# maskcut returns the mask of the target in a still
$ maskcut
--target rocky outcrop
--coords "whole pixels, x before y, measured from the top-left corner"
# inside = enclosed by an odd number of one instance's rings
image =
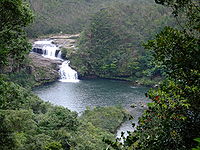
[[[41,54],[43,54],[43,50],[39,47],[34,47],[32,51],[28,56],[28,58],[30,61],[27,66],[29,74],[31,74],[34,78],[36,85],[42,85],[42,84],[55,81],[59,79],[59,72],[58,74],[59,67],[62,63],[63,62],[59,59],[51,59],[43,57]],[[52,43],[58,46],[62,51],[62,56],[65,56],[62,58],[67,58],[66,55],[72,53],[70,52],[75,50],[77,38],[79,37],[79,34],[73,35],[66,34],[64,35],[53,35],[46,37],[35,39],[30,40],[31,43],[34,43],[36,41],[46,39],[52,40]],[[59,49],[56,53],[57,56],[59,51],[60,51]]]
[[[28,56],[28,57],[30,61],[27,67],[29,71],[30,74],[34,76],[35,82],[36,80],[37,85],[41,85],[45,83],[56,81],[59,77],[59,72],[58,74],[59,67],[62,63],[62,61],[60,60],[54,60],[47,58],[44,57],[39,54],[35,53],[30,53]]]
[[[71,35],[67,34],[69,35],[65,34],[67,35],[55,35],[50,37],[50,39],[52,39],[54,44],[58,45],[63,48],[69,49],[73,49],[76,48],[77,39],[80,37],[80,34]]]

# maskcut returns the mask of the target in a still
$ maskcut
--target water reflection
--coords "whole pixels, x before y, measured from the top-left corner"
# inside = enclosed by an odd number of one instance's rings
[[[99,80],[83,80],[77,83],[70,83],[56,82],[52,84],[35,89],[34,92],[41,98],[45,101],[49,101],[54,104],[63,106],[73,111],[81,112],[81,111],[85,110],[86,106],[94,107],[95,106],[105,106],[122,105],[122,106],[127,108],[133,103],[144,102],[145,104],[147,100],[144,95],[144,94],[148,89],[149,88],[141,87],[136,87],[134,88],[126,82],[109,80],[103,80],[97,79]]]
[[[131,121],[127,121],[119,128],[117,132],[117,136],[120,137],[122,131],[132,131],[133,129],[131,123],[137,123],[138,118],[142,113],[144,109],[145,105],[148,101],[145,96],[145,92],[149,89],[145,87],[136,87],[131,85],[126,82],[111,80],[103,80],[97,79],[99,80],[83,80],[76,83],[72,83],[56,82],[52,84],[35,89],[34,91],[39,97],[45,101],[48,101],[56,105],[60,105],[66,107],[71,110],[80,113],[85,110],[87,106],[92,108],[96,106],[109,106],[120,105],[126,108],[135,118]],[[130,105],[134,103],[136,107],[131,109]]]

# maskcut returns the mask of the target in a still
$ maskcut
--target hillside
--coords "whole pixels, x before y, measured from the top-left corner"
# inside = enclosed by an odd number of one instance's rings
[[[39,0],[29,0],[31,7],[35,14],[35,19],[34,23],[30,26],[29,26],[27,30],[30,37],[34,37],[39,36],[44,34],[57,33],[78,33],[83,30],[83,29],[89,21],[92,15],[102,9],[108,8],[110,6],[120,2],[124,4],[128,4],[131,2],[138,2],[135,0],[72,0]],[[140,2],[144,2],[147,0],[140,0],[139,2]],[[151,1],[148,1],[145,3],[149,3]]]
[[[159,7],[149,7],[148,3],[140,3],[141,7],[134,2],[132,5],[121,3],[108,8],[105,8],[95,13],[80,36],[74,57],[69,55],[66,47],[66,52],[65,57],[72,58],[73,65],[78,67],[83,75],[95,75],[101,77],[127,77],[131,79],[138,77],[151,77],[152,73],[156,73],[156,65],[164,70],[164,81],[156,88],[149,90],[145,95],[152,102],[147,104],[148,107],[139,119],[136,129],[132,132],[128,132],[128,137],[124,137],[122,132],[123,144],[118,139],[114,139],[115,135],[113,134],[127,116],[126,112],[120,107],[107,107],[103,108],[97,107],[93,109],[87,108],[80,117],[79,115],[62,106],[55,106],[49,103],[43,101],[26,88],[24,88],[14,82],[10,82],[4,73],[4,68],[11,64],[10,74],[22,71],[27,63],[26,57],[31,47],[24,31],[28,24],[32,23],[33,15],[26,3],[22,0],[0,0],[0,7],[0,114],[0,150],[103,150],[101,149],[117,150],[200,150],[200,53],[199,48],[200,38],[200,9],[200,3],[196,0],[155,0],[156,3],[166,6],[170,8],[180,27],[178,28],[173,24],[171,24],[171,18],[168,12]],[[51,15],[53,11],[62,7],[65,1],[50,1],[46,3],[34,3],[31,1],[32,6],[37,5],[38,11],[36,11],[39,17],[39,12],[48,9],[47,14]],[[43,34],[47,31],[56,32],[53,27],[60,28],[54,24],[51,26],[44,26],[37,21],[33,28],[34,30],[38,24],[37,33]],[[108,2],[102,3],[90,0],[84,1],[78,1],[76,2],[93,3],[97,4],[93,8],[102,8],[100,4],[107,6]],[[109,85],[107,90],[104,88],[98,88],[107,94],[99,95],[103,100],[105,95],[111,95],[107,92],[117,88],[111,83],[112,89]],[[93,86],[87,86],[81,93],[76,87],[72,88],[83,95],[87,95],[86,89],[93,89]],[[49,17],[48,24],[52,19],[52,23],[56,23],[60,25],[54,18]],[[25,84],[29,83],[19,74],[18,80],[23,79]],[[128,84],[128,89],[136,90],[136,87]],[[141,48],[141,44],[149,39],[152,39],[143,44],[146,50]],[[130,101],[134,101],[138,97],[131,96]],[[40,76],[45,72],[47,75],[46,69],[42,69]],[[153,39],[152,35],[156,32],[160,32]],[[122,106],[125,102],[121,96],[118,96],[122,101]],[[154,66],[150,67],[151,63],[147,63],[153,60]],[[36,35],[32,30],[28,30],[32,35]],[[43,23],[45,22],[39,18],[35,19]],[[173,25],[173,27],[163,27],[166,25]],[[56,16],[61,16],[56,10]],[[130,96],[124,92],[123,96]],[[100,93],[93,92],[95,96]],[[182,26],[178,21],[182,21]],[[30,68],[30,72],[35,71]],[[56,91],[61,90],[56,87]],[[62,91],[66,92],[65,87]],[[33,61],[34,66],[37,63]],[[44,60],[46,64],[50,64]],[[76,32],[79,30],[72,30]],[[159,14],[155,13],[156,10]]]
[[[29,37],[33,37],[55,33],[59,33],[62,35],[65,33],[82,33],[78,44],[79,50],[75,53],[71,53],[72,49],[68,48],[62,53],[71,61],[73,66],[79,72],[79,77],[92,76],[111,78],[124,79],[134,81],[138,80],[139,77],[143,85],[143,83],[151,85],[155,82],[149,83],[144,83],[150,81],[149,77],[156,77],[161,75],[160,70],[154,67],[150,62],[152,58],[150,54],[144,50],[142,44],[149,40],[166,26],[174,26],[174,21],[170,14],[169,9],[165,9],[161,6],[157,5],[152,1],[143,0],[76,0],[72,1],[68,0],[59,0],[55,1],[49,0],[30,0],[31,7],[35,14],[35,22],[27,29]]]
[[[100,10],[91,17],[90,22],[81,34],[79,40],[78,45],[79,49],[77,49],[75,54],[68,55],[68,59],[70,59],[72,64],[79,73],[80,77],[91,76],[101,77],[106,78],[123,79],[132,81],[141,80],[145,80],[142,78],[149,78],[146,80],[150,80],[154,77],[157,77],[161,75],[160,70],[151,64],[152,56],[152,52],[144,50],[142,45],[153,37],[157,33],[161,31],[164,26],[169,26],[175,24],[171,16],[170,18],[168,9],[164,9],[153,4],[147,2],[137,1],[138,2],[133,1],[128,4],[120,3],[115,4],[105,9]]]

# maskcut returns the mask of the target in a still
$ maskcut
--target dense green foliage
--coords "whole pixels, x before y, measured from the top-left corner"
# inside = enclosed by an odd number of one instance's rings
[[[155,150],[167,150],[176,149],[178,150],[199,149],[200,125],[200,61],[198,57],[200,56],[199,42],[199,3],[195,0],[156,0],[157,3],[171,7],[176,18],[184,15],[181,25],[180,30],[169,27],[164,29],[152,40],[145,44],[146,48],[151,50],[154,55],[150,55],[140,48],[140,43],[152,37],[151,33],[161,30],[154,27],[166,25],[168,21],[167,13],[158,7],[149,6],[149,3],[141,3],[142,9],[137,9],[138,5],[119,5],[101,10],[94,15],[88,27],[82,34],[77,52],[72,61],[75,66],[79,66],[79,72],[84,75],[94,75],[102,77],[139,77],[151,74],[159,74],[159,69],[149,63],[149,59],[153,58],[154,62],[165,71],[167,80],[162,83],[158,89],[150,90],[147,95],[153,102],[148,104],[149,108],[140,119],[137,130],[129,134],[124,143],[112,142],[114,135],[110,132],[114,132],[123,120],[125,115],[123,109],[114,107],[102,108],[95,108],[92,110],[86,110],[80,118],[76,112],[72,112],[66,108],[58,106],[54,106],[41,100],[29,91],[18,85],[0,78],[0,149],[19,150],[67,150],[71,149],[84,150],[93,150],[108,149],[107,144],[102,142],[102,138],[111,146],[116,149]],[[0,3],[0,61],[0,66],[1,72],[8,60],[12,61],[12,71],[19,70],[21,64],[30,47],[26,39],[23,29],[26,26],[32,21],[33,16],[30,10],[24,2],[20,0],[2,0]],[[65,2],[66,1],[49,1],[51,5],[47,5],[48,11],[53,11],[52,7]],[[46,10],[44,5],[38,5],[40,10]],[[58,30],[50,28],[42,33]],[[98,1],[87,1],[79,1],[86,3],[99,2]],[[37,1],[30,1],[33,7]],[[154,14],[154,10],[158,10],[159,13]],[[95,3],[95,6],[99,5],[103,3]],[[135,24],[136,20],[140,24]],[[140,14],[139,18],[136,14]]]
[[[149,110],[145,112],[140,120],[140,124],[137,128],[137,130],[128,137],[126,141],[126,146],[131,147],[135,149],[167,149],[190,149],[194,146],[195,142],[193,140],[194,138],[199,137],[200,131],[199,129],[200,123],[199,109],[198,111],[192,108],[192,106],[189,101],[192,100],[190,95],[186,94],[187,92],[191,92],[196,94],[194,96],[198,97],[199,93],[199,90],[187,87],[187,89],[183,89],[183,86],[179,85],[171,81],[162,84],[158,90],[153,90],[149,92],[149,96],[154,102],[149,104]]]
[[[22,150],[23,149],[36,150],[61,149],[66,150],[70,149],[85,150],[100,150],[108,146],[102,141],[104,138],[109,139],[114,139],[114,134],[112,134],[116,129],[122,122],[124,120],[125,114],[122,108],[116,107],[96,108],[93,110],[88,110],[79,118],[75,112],[72,112],[66,108],[58,106],[54,106],[41,100],[36,96],[29,91],[15,84],[10,82],[6,82],[1,80],[0,83],[0,109],[0,120],[1,124],[0,129],[0,133],[1,137],[5,137],[0,139],[0,149]],[[109,124],[111,120],[113,122]]]
[[[27,73],[27,70],[23,68],[23,69],[20,70],[20,71],[12,73],[9,73],[3,76],[6,76],[7,80],[7,81],[11,81],[23,87],[28,88],[30,89],[38,84],[38,82],[37,84],[33,75],[29,73]]]
[[[107,8],[108,5],[112,5],[118,2],[128,3],[128,2],[132,0],[28,0],[30,3],[32,9],[35,13],[36,15],[35,22],[27,29],[28,33],[29,36],[33,37],[40,36],[44,34],[58,33],[62,32],[63,33],[80,33],[89,21],[91,14],[95,13],[101,9],[106,8]]]
[[[10,66],[12,66],[12,71],[14,71],[18,70],[23,61],[25,56],[29,51],[31,47],[30,46],[30,45],[27,41],[23,28],[27,26],[28,24],[32,22],[33,18],[33,16],[31,11],[28,7],[28,5],[21,0],[17,0],[13,1],[9,0],[2,0],[0,3],[0,72],[2,72],[3,68],[3,67],[6,63],[10,62]]]
[[[148,92],[148,96],[153,102],[148,104],[149,108],[140,119],[139,124],[136,131],[133,132],[127,137],[123,147],[117,142],[107,142],[117,149],[126,149],[149,150],[153,149],[156,150],[169,150],[173,149],[180,150],[186,150],[191,149],[196,146],[198,150],[197,144],[194,140],[199,141],[197,137],[200,137],[200,128],[199,130],[200,122],[200,64],[199,55],[200,57],[199,40],[199,3],[195,1],[182,1],[162,0],[158,1],[156,0],[157,3],[169,6],[175,9],[173,12],[176,17],[183,15],[185,15],[187,21],[181,30],[174,29],[170,27],[166,27],[163,31],[158,34],[154,40],[150,40],[145,47],[154,51],[154,61],[165,69],[167,80],[163,82],[158,89],[153,89]]]
[[[101,140],[104,138],[114,139],[114,134],[107,131],[97,124],[93,125],[89,120],[83,117],[79,120],[77,112],[72,112],[66,108],[58,106],[54,106],[49,103],[43,101],[30,91],[12,82],[5,80],[5,75],[0,75],[0,148],[2,150],[67,150],[71,149],[84,150],[100,150],[108,146]],[[3,0],[0,2],[1,28],[1,40],[0,50],[2,59],[1,60],[1,65],[6,65],[8,58],[15,62],[15,65],[20,65],[19,61],[23,61],[25,55],[30,47],[26,39],[22,29],[32,20],[32,13],[25,3],[20,0],[13,1],[11,0]],[[25,84],[24,79],[20,78],[26,78],[26,74],[22,72],[17,72],[16,74],[9,77],[14,79],[18,77],[19,83]],[[122,112],[121,108],[108,108],[108,110],[104,110],[106,114],[111,113],[110,110],[117,111],[112,113],[119,117]],[[105,120],[110,118],[105,116]],[[122,122],[116,122],[119,124]]]
[[[193,139],[197,142],[198,142],[198,146],[197,147],[192,149],[193,150],[200,150],[200,138],[195,138],[197,139]]]
[[[89,25],[82,33],[79,41],[77,53],[73,55],[69,58],[81,76],[89,76],[94,75],[99,77],[114,78],[120,78],[132,80],[136,78],[147,77],[152,76],[156,76],[160,75],[159,70],[154,65],[150,63],[152,57],[150,53],[146,52],[142,47],[142,43],[152,38],[155,33],[159,31],[165,26],[172,23],[172,19],[167,15],[169,11],[162,8],[163,7],[158,7],[149,2],[133,2],[128,5],[121,3],[111,6],[96,13],[92,18]]]
[[[114,107],[97,107],[92,110],[89,109],[85,110],[81,117],[84,121],[90,122],[95,126],[106,130],[107,131],[112,132],[110,133],[115,133],[117,128],[118,128],[121,123],[128,117],[128,113],[123,110],[122,108]]]

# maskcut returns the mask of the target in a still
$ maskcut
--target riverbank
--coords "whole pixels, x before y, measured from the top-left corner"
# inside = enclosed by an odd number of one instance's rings
[[[146,103],[151,102],[145,97],[145,93],[150,89],[142,86],[136,86],[132,85],[128,82],[120,81],[116,80],[100,79],[80,80],[78,83],[69,83],[57,82],[41,87],[35,89],[34,91],[39,97],[45,101],[48,101],[55,105],[58,105],[66,107],[71,110],[79,113],[79,115],[83,114],[86,109],[91,108],[88,110],[92,110],[95,108],[100,110],[104,108],[104,107],[121,106],[124,110],[128,112],[133,116],[134,120],[133,120],[126,125],[126,121],[124,126],[124,121],[121,116],[120,123],[114,127],[118,129],[117,130],[117,135],[121,136],[121,131],[126,132],[127,127],[132,129],[132,122],[136,124],[138,119],[146,108]],[[134,103],[135,108],[130,107]],[[122,128],[118,128],[121,124],[123,126]],[[107,116],[108,117],[112,117],[112,114]],[[93,116],[94,120],[98,118]],[[102,119],[105,117],[101,117],[98,119]],[[103,110],[101,114],[104,114]]]
[[[136,78],[138,77],[133,77],[127,76],[129,77],[119,76],[99,76],[94,73],[92,74],[90,73],[86,74],[82,74],[81,71],[82,66],[76,66],[74,62],[74,57],[76,57],[76,54],[78,49],[77,45],[77,41],[80,35],[80,34],[71,35],[69,34],[62,34],[64,35],[59,34],[57,35],[49,35],[34,39],[29,40],[33,43],[36,41],[45,39],[52,40],[52,43],[58,46],[62,52],[61,57],[65,59],[72,60],[71,65],[70,63],[71,68],[75,69],[78,73],[79,79],[83,80],[86,79],[109,79],[123,81],[127,81],[131,83],[132,85],[137,86],[138,86],[157,87],[162,79],[161,77],[153,77],[155,78],[149,77],[144,77]],[[52,79],[53,83],[55,80]],[[89,75],[90,74],[92,75]]]
[[[154,88],[159,86],[160,83],[163,79],[161,77],[157,77],[153,79],[149,78],[140,78],[134,79],[130,78],[116,77],[100,77],[93,75],[89,76],[82,76],[78,77],[82,80],[93,79],[104,79],[109,80],[124,81],[129,83],[130,84],[134,86],[138,86],[138,87],[142,86]]]
[[[43,101],[34,94],[28,90],[17,85],[11,82],[6,82],[0,79],[1,106],[0,116],[1,118],[1,124],[2,128],[1,131],[3,139],[7,141],[3,145],[3,149],[10,149],[11,146],[16,147],[13,149],[51,149],[53,144],[57,149],[62,149],[66,148],[73,149],[91,149],[100,150],[105,149],[108,145],[101,140],[104,139],[108,139],[115,140],[115,135],[99,127],[94,126],[91,122],[82,120],[79,118],[76,112],[73,112],[66,108],[62,106],[57,106],[47,102]]]

